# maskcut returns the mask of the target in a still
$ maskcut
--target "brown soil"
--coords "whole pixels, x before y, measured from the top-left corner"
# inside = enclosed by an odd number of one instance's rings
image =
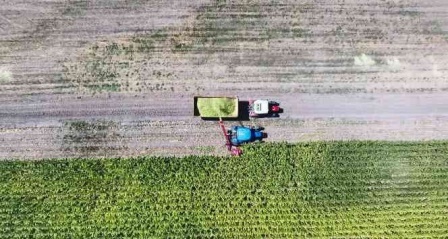
[[[33,159],[55,157],[92,157],[146,155],[225,154],[224,141],[217,123],[193,117],[193,95],[237,96],[243,100],[265,98],[279,101],[285,112],[280,119],[262,119],[242,123],[263,125],[269,134],[268,141],[336,140],[344,139],[417,140],[446,139],[448,134],[448,80],[446,76],[448,61],[448,2],[439,0],[424,1],[318,1],[283,1],[274,5],[269,1],[238,1],[238,5],[223,1],[127,1],[123,0],[81,1],[60,1],[25,0],[20,2],[3,2],[0,14],[0,159]],[[227,122],[229,126],[240,122]]]

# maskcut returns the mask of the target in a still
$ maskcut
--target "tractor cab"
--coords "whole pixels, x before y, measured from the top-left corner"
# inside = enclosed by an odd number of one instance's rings
[[[279,117],[279,113],[282,113],[283,111],[280,107],[278,102],[274,101],[266,100],[257,100],[253,101],[249,101],[249,116],[252,117]]]
[[[269,101],[267,100],[255,100],[253,104],[253,112],[256,114],[268,114],[269,112]]]
[[[262,142],[263,138],[267,138],[267,134],[262,131],[264,129],[260,127],[259,128],[240,126],[234,126],[227,132],[230,137],[230,141],[232,145],[237,146],[247,143],[257,141],[257,140]]]

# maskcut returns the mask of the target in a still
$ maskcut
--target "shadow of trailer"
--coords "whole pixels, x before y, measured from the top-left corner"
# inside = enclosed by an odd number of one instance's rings
[[[227,99],[235,101],[235,112],[233,115],[221,117],[222,120],[229,121],[250,121],[249,112],[248,107],[249,109],[249,101],[240,101],[237,97],[203,96],[195,96],[194,99],[194,116],[198,116],[202,119],[208,121],[219,121],[220,119],[219,115],[213,116],[209,116],[211,115],[205,116],[201,115],[198,105],[198,100],[201,99],[205,100],[210,99]]]

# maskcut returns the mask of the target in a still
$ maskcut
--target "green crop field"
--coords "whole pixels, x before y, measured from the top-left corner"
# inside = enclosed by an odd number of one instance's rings
[[[146,157],[127,159],[81,160],[52,160],[28,162],[18,161],[0,161],[0,238],[349,238],[446,238],[448,231],[448,142],[442,141],[420,142],[387,142],[351,141],[347,142],[324,142],[289,144],[283,143],[250,145],[244,148],[245,154],[238,158],[214,157],[156,158]]]

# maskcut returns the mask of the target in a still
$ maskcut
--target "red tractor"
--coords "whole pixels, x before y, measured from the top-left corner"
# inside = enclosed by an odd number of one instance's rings
[[[275,101],[265,100],[250,100],[249,103],[249,116],[254,118],[271,117],[277,117],[281,116],[278,114],[283,113],[283,109],[278,106],[281,104]]]

